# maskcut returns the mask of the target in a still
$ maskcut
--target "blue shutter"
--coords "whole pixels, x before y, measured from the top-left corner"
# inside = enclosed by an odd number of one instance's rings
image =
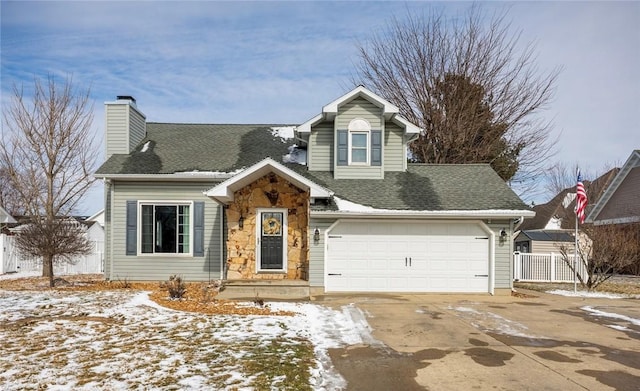
[[[200,201],[201,202],[194,202],[194,247],[193,256],[204,256],[204,202]]]
[[[344,166],[348,165],[348,130],[338,130],[337,137],[337,166]]]
[[[126,204],[126,255],[137,255],[137,201],[127,201]]]
[[[382,135],[381,130],[371,130],[371,166],[381,166],[381,162],[382,158],[381,156],[382,146],[382,142],[381,137]]]

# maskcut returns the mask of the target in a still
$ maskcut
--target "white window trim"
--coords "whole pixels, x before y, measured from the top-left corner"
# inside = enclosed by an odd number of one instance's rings
[[[137,256],[154,257],[193,257],[194,233],[194,202],[185,200],[139,200],[137,203],[137,225],[136,229],[137,241]],[[165,206],[172,206],[189,205],[189,211],[190,222],[189,227],[189,253],[158,253],[154,252],[150,253],[142,253],[142,205]]]
[[[356,118],[351,120],[348,126],[347,154],[348,154],[347,164],[351,166],[371,166],[371,127],[370,122],[363,118]],[[353,150],[352,143],[352,136],[355,134],[366,134],[366,142],[365,146],[366,152],[366,162],[356,162],[352,161],[352,154]]]
[[[258,208],[256,211],[256,222],[255,226],[256,240],[256,256],[255,267],[256,273],[287,273],[288,260],[287,256],[288,250],[288,209],[278,208]],[[262,213],[268,213],[279,212],[283,214],[282,229],[283,251],[283,264],[281,269],[261,269],[261,245],[262,223]]]

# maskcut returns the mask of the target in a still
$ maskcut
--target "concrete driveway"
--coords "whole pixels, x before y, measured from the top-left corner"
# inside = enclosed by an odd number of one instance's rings
[[[335,366],[348,382],[350,390],[603,390],[640,390],[640,300],[616,299],[574,298],[541,293],[521,291],[533,297],[450,295],[329,295],[318,299],[323,304],[336,307],[351,303],[361,310],[372,329],[372,334],[380,342],[329,351]]]

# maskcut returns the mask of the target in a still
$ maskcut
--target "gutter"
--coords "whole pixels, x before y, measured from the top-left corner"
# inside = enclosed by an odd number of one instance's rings
[[[94,178],[98,179],[109,180],[134,181],[142,181],[146,182],[155,181],[164,181],[168,180],[173,181],[182,181],[205,180],[209,181],[214,180],[223,181],[237,175],[237,173],[217,173],[195,172],[190,172],[186,173],[158,174],[94,174]]]
[[[466,210],[427,211],[386,210],[340,211],[310,211],[311,216],[321,218],[398,218],[411,219],[434,218],[463,219],[476,218],[487,219],[520,217],[524,220],[524,216],[529,217],[534,217],[536,213],[532,211],[512,210],[474,210],[470,211]]]

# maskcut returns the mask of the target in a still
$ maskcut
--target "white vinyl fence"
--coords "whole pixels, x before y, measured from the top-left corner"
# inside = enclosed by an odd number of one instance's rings
[[[0,274],[10,273],[31,272],[42,272],[42,259],[28,256],[21,254],[14,245],[15,236],[0,234],[0,243],[2,246],[0,254]],[[54,261],[54,275],[86,274],[99,273],[103,273],[104,245],[104,241],[92,241],[93,248],[91,254],[84,256],[77,256],[71,262],[67,261],[60,262]]]
[[[514,252],[514,281],[529,282],[574,282],[574,273],[572,269],[559,253],[526,253]],[[587,267],[582,260],[578,259],[577,272],[579,276],[588,276]],[[573,255],[569,255],[569,261],[573,266]]]

